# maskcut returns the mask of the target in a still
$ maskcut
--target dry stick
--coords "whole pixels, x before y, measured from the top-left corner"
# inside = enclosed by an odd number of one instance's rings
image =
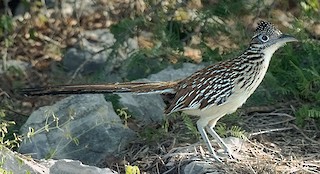
[[[270,113],[268,114],[267,115],[283,116],[289,117],[289,119],[283,121],[279,121],[274,123],[271,123],[263,125],[264,126],[273,126],[275,125],[284,123],[289,122],[293,120],[294,120],[296,119],[292,116],[288,114],[284,113]],[[292,129],[292,126],[291,128],[287,127],[285,128],[278,128],[272,129],[261,131],[254,133],[249,134],[249,137],[258,135],[268,133],[279,131],[283,131]],[[256,114],[253,116],[258,116],[262,114],[260,114]],[[265,114],[262,115],[266,115],[267,114]]]
[[[283,116],[288,117],[290,118],[282,121],[280,121],[273,123],[259,125],[259,127],[273,126],[276,125],[289,122],[295,120],[295,117],[292,116],[288,114],[284,113],[273,113],[275,112],[266,114],[258,113],[254,114],[251,118],[250,116],[250,119],[254,117],[263,115],[264,116]]]
[[[262,126],[272,126],[280,124],[289,122],[295,120],[295,118],[291,118],[286,120],[276,122],[274,123],[265,124]]]
[[[270,113],[257,113],[253,114],[253,118],[255,116],[283,116],[288,117],[292,119],[296,118],[295,117],[289,114],[285,113],[282,113],[272,112]]]
[[[263,134],[274,132],[281,131],[289,130],[293,128],[291,127],[287,127],[283,128],[278,128],[266,130],[253,133],[251,133],[250,132],[249,137],[258,135]]]
[[[308,140],[316,144],[319,144],[320,146],[320,142],[312,139],[305,134],[302,130],[295,125],[294,124],[290,124],[290,126],[292,126],[294,128],[300,133]]]
[[[120,172],[120,168],[118,164],[119,163],[116,163],[116,167],[119,174]]]
[[[288,110],[293,111],[294,109],[292,108],[292,104],[296,103],[294,101],[290,101],[288,102],[275,104],[275,105],[258,106],[248,107],[244,109],[241,110],[244,110],[247,114],[252,113],[258,113],[256,112],[261,113],[278,112],[285,110]],[[288,106],[288,105],[291,107],[284,107],[283,109],[283,106]]]
[[[162,156],[156,155],[156,159],[157,157],[160,161],[162,165],[165,165],[165,163],[163,159],[160,157]],[[157,162],[157,164],[158,164],[158,163]]]
[[[255,171],[250,163],[246,164],[249,168],[251,171],[252,172],[255,174],[257,174],[257,172]]]
[[[9,94],[8,93],[4,91],[0,88],[0,96],[4,95],[5,97],[10,98]]]
[[[320,168],[320,165],[317,165],[313,163],[310,163],[304,162],[304,165],[316,168],[318,168],[316,169]]]
[[[171,172],[171,171],[175,169],[175,167],[173,167],[168,170],[162,173],[163,174],[167,174]]]
[[[62,47],[63,48],[67,46],[65,45],[61,45],[61,43],[47,36],[40,33],[36,33],[39,35],[37,35],[39,39],[46,41],[55,45],[56,46],[57,46],[61,48]]]
[[[318,166],[314,164],[308,163],[310,164],[306,163],[303,163],[301,167],[299,167],[302,171],[314,174],[318,174],[319,173],[318,169],[320,166]]]
[[[249,140],[248,141],[248,142],[257,147],[266,149],[279,155],[282,157],[281,153],[280,152],[280,151],[275,150],[265,146],[262,144],[258,144],[253,142]]]
[[[176,138],[174,137],[171,144],[170,144],[169,148],[170,150],[173,149],[176,144]]]
[[[318,128],[314,119],[312,119],[312,123],[315,130],[314,132],[315,132],[313,136],[311,137],[313,138],[317,137],[318,132],[320,132]]]
[[[143,145],[145,146],[141,147],[139,151],[137,152],[136,153],[132,158],[133,159],[138,159],[138,155],[147,148],[148,148],[147,145]]]

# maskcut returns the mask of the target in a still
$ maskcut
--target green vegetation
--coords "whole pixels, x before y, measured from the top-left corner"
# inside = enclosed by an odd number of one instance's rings
[[[237,126],[231,126],[229,129],[225,123],[218,123],[217,127],[216,125],[216,130],[219,135],[223,138],[229,137],[230,136],[237,137],[243,139],[247,139],[247,135],[245,134],[247,134],[241,127]]]
[[[260,2],[248,4],[244,1],[224,1],[213,5],[209,5],[204,7],[199,10],[190,12],[185,4],[174,3],[168,5],[165,12],[162,6],[158,6],[149,1],[149,5],[154,8],[152,13],[143,14],[134,18],[126,18],[113,25],[111,31],[120,42],[124,39],[142,31],[151,32],[154,45],[153,47],[143,49],[131,55],[125,66],[128,71],[128,75],[123,79],[132,80],[142,78],[150,74],[155,73],[165,68],[168,64],[173,63],[177,66],[183,62],[197,62],[197,59],[183,55],[185,45],[200,50],[202,54],[202,62],[214,63],[221,60],[231,58],[239,54],[241,50],[245,49],[253,32],[248,30],[248,23],[244,23],[245,18],[236,19],[240,16],[244,16],[253,14],[259,14],[262,18],[276,21],[276,15],[283,9],[291,9],[290,4],[283,2],[277,2],[279,6],[278,9],[271,9],[269,4],[264,4]],[[318,127],[320,127],[319,115],[320,111],[320,65],[319,57],[320,51],[320,43],[310,32],[310,28],[306,28],[307,22],[311,23],[320,19],[319,6],[319,2],[315,0],[306,0],[294,5],[301,10],[293,17],[288,17],[292,28],[283,32],[291,33],[299,39],[300,43],[288,45],[280,50],[274,55],[268,72],[262,84],[252,97],[248,101],[246,106],[255,106],[272,105],[276,103],[283,103],[292,102],[297,103],[295,116],[297,117],[296,121],[299,126],[303,126],[308,120],[312,119],[316,120]],[[224,36],[227,38],[220,42],[226,42],[226,46],[214,48],[212,46],[219,43],[210,43],[209,38],[221,39],[218,36]],[[195,130],[188,118],[184,116],[184,122],[189,130],[196,135]],[[200,42],[194,44],[192,40],[196,36],[200,38]],[[229,46],[233,42],[236,46]],[[254,15],[252,19],[256,19]],[[244,8],[237,8],[240,6]]]

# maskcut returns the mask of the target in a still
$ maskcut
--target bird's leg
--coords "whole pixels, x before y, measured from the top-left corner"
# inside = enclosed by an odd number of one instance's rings
[[[215,151],[212,146],[210,141],[209,140],[208,136],[205,130],[205,126],[202,125],[200,121],[198,121],[197,124],[198,131],[200,132],[202,138],[205,142],[209,150],[213,156],[214,159],[219,162],[222,163],[221,159],[218,157]]]
[[[206,127],[211,136],[218,141],[219,145],[224,149],[225,153],[227,153],[230,158],[234,158],[232,156],[232,152],[231,150],[225,143],[220,136],[216,133],[214,129],[215,125],[216,124],[212,125]]]

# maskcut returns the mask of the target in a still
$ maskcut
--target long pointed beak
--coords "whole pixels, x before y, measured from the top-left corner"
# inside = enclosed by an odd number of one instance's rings
[[[296,42],[299,40],[294,37],[290,35],[284,34],[283,34],[277,39],[279,43],[280,42],[284,43],[291,42]]]

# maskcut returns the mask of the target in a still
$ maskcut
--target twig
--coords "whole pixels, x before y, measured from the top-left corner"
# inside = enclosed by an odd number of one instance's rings
[[[67,45],[63,45],[57,41],[41,33],[38,33],[38,38],[42,40],[46,41],[55,45],[59,47],[60,48],[65,48],[66,46]]]
[[[171,171],[175,169],[175,167],[173,167],[168,170],[164,172],[163,173],[163,174],[167,174],[171,172]]]
[[[134,159],[138,159],[139,154],[144,151],[146,151],[144,150],[149,148],[147,147],[149,146],[145,145],[144,146],[143,145],[137,153],[136,151],[136,154],[131,158]]]
[[[317,141],[312,139],[305,134],[300,128],[293,124],[291,124],[289,125],[296,129],[300,134],[301,132],[301,136],[302,135],[308,140],[316,144],[319,144],[320,146],[320,142]]]
[[[260,127],[275,126],[276,125],[285,123],[295,120],[295,116],[294,118],[293,116],[286,113],[279,113],[274,112],[270,113],[257,113],[253,114],[250,118],[246,120],[247,122],[253,118],[254,117],[264,116],[268,117],[268,116],[285,117],[289,117],[288,119],[275,122],[271,123],[262,124],[258,125],[256,125],[256,127]]]
[[[4,95],[5,97],[10,98],[9,94],[8,93],[4,91],[0,88],[0,96]]]
[[[253,133],[251,133],[250,132],[249,137],[258,135],[263,134],[274,132],[281,131],[289,130],[293,128],[291,127],[288,127],[284,128],[278,128],[266,130]]]
[[[156,163],[156,168],[157,174],[160,174],[159,165],[158,164],[160,163]]]
[[[282,113],[272,112],[270,113],[256,113],[252,115],[255,116],[283,116],[288,117],[292,119],[295,118],[295,117],[286,113]]]
[[[295,118],[290,118],[286,120],[285,120],[272,123],[262,125],[265,126],[272,126],[280,124],[289,122],[295,120]]]
[[[275,150],[265,146],[262,144],[258,144],[253,142],[249,140],[248,141],[248,142],[257,147],[259,147],[267,150],[275,153],[276,154],[277,154],[282,157],[282,156],[279,150]]]

